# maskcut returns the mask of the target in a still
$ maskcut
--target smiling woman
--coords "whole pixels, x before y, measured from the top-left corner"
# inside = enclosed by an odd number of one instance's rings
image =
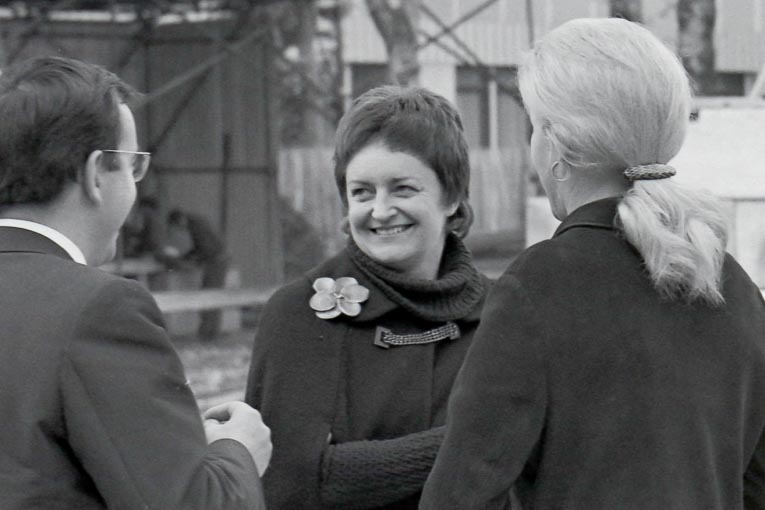
[[[461,241],[472,223],[472,211],[467,201],[470,171],[467,148],[459,115],[447,100],[427,90],[382,87],[360,96],[338,125],[334,172],[341,197],[347,207],[349,239],[347,249],[276,293],[266,307],[255,342],[246,400],[258,408],[273,431],[274,455],[264,481],[269,509],[359,508],[414,509],[442,440],[448,396],[477,325],[489,281],[474,268],[470,254]]]

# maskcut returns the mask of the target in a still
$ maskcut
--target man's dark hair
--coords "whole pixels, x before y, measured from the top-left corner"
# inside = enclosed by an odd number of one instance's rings
[[[115,149],[120,136],[119,104],[128,102],[137,97],[137,92],[114,74],[99,66],[77,60],[55,57],[38,57],[14,64],[3,70],[0,76],[0,206],[36,202],[47,202],[58,196],[67,181],[76,181],[82,168],[91,152],[98,149]]]

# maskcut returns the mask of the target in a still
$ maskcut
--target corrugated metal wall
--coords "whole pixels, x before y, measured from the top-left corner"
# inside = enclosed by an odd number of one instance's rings
[[[274,102],[271,97],[270,60],[262,44],[257,39],[228,55],[221,64],[150,104],[147,115],[154,140],[177,114],[176,122],[156,150],[156,159],[160,172],[160,192],[170,204],[202,213],[226,231],[228,244],[236,266],[240,268],[244,285],[258,285],[277,282],[281,279],[281,234],[277,220],[275,146],[273,119]],[[147,49],[147,89],[154,90],[186,71],[194,68],[223,50],[224,43],[200,39],[198,25],[183,24],[167,27],[156,33]],[[205,27],[207,31],[222,37],[232,29],[226,25]],[[247,38],[257,27],[251,27],[238,35]]]
[[[716,19],[714,37],[716,68],[720,72],[743,73],[757,73],[765,63],[765,0],[716,0]],[[673,0],[643,0],[644,23],[670,46],[677,51],[678,35],[676,4]]]
[[[717,16],[715,28],[715,40],[716,66],[717,70],[725,72],[742,72],[747,73],[758,72],[765,63],[765,0],[717,0]]]

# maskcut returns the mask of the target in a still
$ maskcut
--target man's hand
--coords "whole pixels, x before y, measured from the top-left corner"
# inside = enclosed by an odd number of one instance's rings
[[[222,439],[233,439],[243,444],[249,451],[256,465],[259,476],[263,476],[269,464],[272,452],[272,444],[270,438],[270,429],[265,425],[259,412],[243,402],[233,401],[212,407],[203,414],[205,431],[208,443]]]

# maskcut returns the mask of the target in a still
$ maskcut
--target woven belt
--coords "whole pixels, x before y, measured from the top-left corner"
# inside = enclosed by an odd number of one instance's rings
[[[453,322],[448,322],[444,325],[425,332],[420,333],[400,335],[393,333],[389,329],[379,326],[376,328],[374,344],[382,348],[388,349],[392,346],[396,346],[419,345],[437,342],[446,339],[454,340],[460,337],[460,331],[458,326]]]

